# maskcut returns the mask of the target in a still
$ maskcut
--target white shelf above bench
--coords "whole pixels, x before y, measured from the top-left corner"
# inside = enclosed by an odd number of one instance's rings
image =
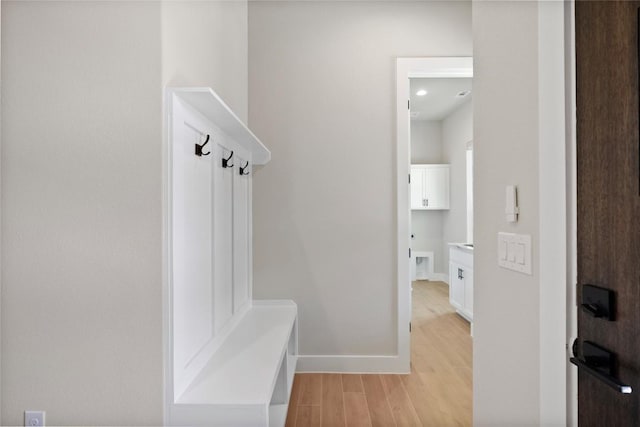
[[[205,117],[213,122],[231,138],[241,145],[252,154],[253,163],[259,165],[263,165],[269,162],[271,157],[271,153],[265,146],[212,89],[208,87],[177,87],[179,88],[168,88],[168,94],[177,96],[187,103]]]

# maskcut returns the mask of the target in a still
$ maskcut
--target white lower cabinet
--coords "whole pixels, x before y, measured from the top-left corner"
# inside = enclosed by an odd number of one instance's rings
[[[469,248],[462,248],[456,244],[450,245],[449,282],[449,295],[451,305],[455,307],[457,312],[463,317],[471,322],[473,319],[473,249]]]
[[[464,284],[464,280],[462,277],[463,271],[463,267],[457,263],[453,262],[450,262],[450,272],[449,270],[450,284],[449,292],[450,300],[450,304],[459,310],[464,308],[465,292]]]

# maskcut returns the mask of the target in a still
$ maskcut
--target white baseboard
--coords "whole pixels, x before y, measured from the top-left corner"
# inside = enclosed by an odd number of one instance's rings
[[[410,373],[401,366],[401,359],[397,356],[385,356],[363,355],[358,356],[342,355],[299,355],[297,362],[296,372],[325,373],[382,373],[405,374]]]
[[[434,273],[431,277],[431,279],[429,280],[436,281],[441,281],[446,283],[449,284],[449,278],[448,274],[442,273]]]

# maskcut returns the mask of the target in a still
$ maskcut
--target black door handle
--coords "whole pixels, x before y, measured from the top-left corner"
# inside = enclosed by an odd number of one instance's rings
[[[578,338],[573,343],[573,352],[575,357],[569,359],[571,363],[603,382],[610,387],[622,394],[632,394],[632,387],[623,383],[617,378],[613,376],[614,366],[616,363],[616,355],[608,350],[601,347],[593,342],[587,341],[582,341],[582,358],[578,358]]]
[[[572,363],[606,384],[610,387],[614,389],[623,394],[632,394],[632,387],[628,385],[623,384],[620,380],[610,375],[608,375],[591,366],[585,362],[577,358],[573,357],[569,359],[571,363]]]

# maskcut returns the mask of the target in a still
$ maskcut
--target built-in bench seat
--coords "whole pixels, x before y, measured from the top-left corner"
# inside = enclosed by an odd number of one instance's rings
[[[226,338],[202,370],[175,402],[172,409],[172,418],[180,424],[218,426],[284,426],[297,358],[297,305],[291,300],[272,301],[253,301],[252,306]]]

